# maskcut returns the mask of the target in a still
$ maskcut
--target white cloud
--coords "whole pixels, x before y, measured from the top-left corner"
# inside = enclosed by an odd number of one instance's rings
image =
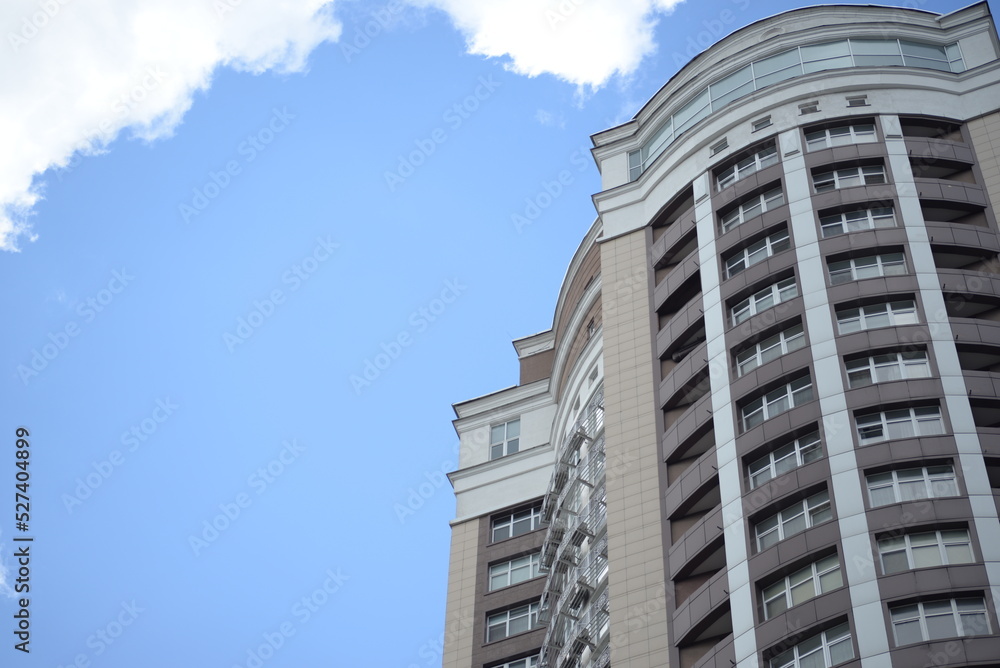
[[[49,168],[65,166],[76,152],[98,153],[125,128],[147,141],[170,134],[191,106],[193,93],[209,88],[212,72],[221,66],[254,73],[302,70],[309,53],[322,42],[339,38],[341,25],[332,18],[328,0],[5,0],[0,27],[0,120],[5,146],[0,155],[0,250],[17,250],[19,238],[35,239],[26,218],[41,194],[37,176]]]
[[[616,74],[629,74],[637,68],[641,60],[655,50],[653,34],[658,14],[669,13],[681,0],[515,0],[410,0],[414,5],[431,6],[447,12],[458,29],[466,36],[470,53],[492,57],[509,57],[508,68],[516,73],[532,76],[549,73],[578,86],[599,87]]]

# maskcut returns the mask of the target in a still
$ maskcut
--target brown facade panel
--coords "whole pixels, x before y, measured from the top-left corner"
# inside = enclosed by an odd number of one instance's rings
[[[519,384],[524,385],[550,377],[555,353],[554,348],[526,357],[520,359],[520,375]]]

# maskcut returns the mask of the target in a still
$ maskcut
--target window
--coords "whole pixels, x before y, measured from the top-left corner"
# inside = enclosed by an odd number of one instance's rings
[[[755,293],[732,307],[731,314],[733,325],[737,325],[755,315],[780,303],[789,301],[798,295],[797,288],[794,277],[786,279],[773,284]]]
[[[792,607],[815,597],[843,586],[839,557],[835,554],[810,564],[762,590],[762,595],[765,619],[769,619]]]
[[[954,468],[950,465],[940,465],[896,470],[885,473],[868,475],[866,479],[871,507],[878,507],[895,503],[931,498],[958,496],[958,488]]]
[[[916,324],[918,319],[914,300],[901,300],[886,303],[874,304],[858,308],[841,309],[836,311],[839,333],[844,334],[883,327]]]
[[[962,530],[945,530],[907,534],[903,536],[885,538],[878,541],[878,548],[884,574],[903,572],[912,569],[952,564],[972,563],[974,560],[969,532]]]
[[[758,551],[765,549],[808,528],[832,519],[832,512],[828,491],[823,491],[793,505],[770,517],[756,523],[754,528],[756,536]]]
[[[532,603],[489,616],[487,622],[487,642],[491,642],[530,630],[538,625],[538,602]]]
[[[926,406],[924,407],[906,408],[865,414],[856,416],[857,430],[860,444],[864,446],[888,440],[920,436],[937,435],[945,432],[939,406]]]
[[[740,352],[736,356],[737,376],[742,376],[761,365],[788,353],[801,348],[805,345],[804,330],[802,324],[797,324],[759,342],[755,345]]]
[[[896,226],[893,207],[877,207],[843,212],[820,217],[822,236],[826,238],[852,232],[883,228],[891,228]]]
[[[982,635],[991,633],[986,611],[984,599],[980,597],[973,597],[923,602],[891,607],[890,610],[896,646],[948,638]]]
[[[728,143],[727,138],[724,138],[711,147],[711,155],[714,156],[728,148]]]
[[[925,351],[887,353],[845,362],[846,369],[850,388],[862,387],[876,383],[892,381],[902,379],[925,378],[930,376],[930,369],[927,355]]]
[[[492,524],[492,542],[524,534],[539,528],[541,524],[541,505],[537,504],[529,508],[520,510],[494,517]]]
[[[853,645],[848,624],[844,623],[829,629],[804,640],[794,647],[776,656],[769,661],[769,668],[828,668],[847,661],[854,658]]]
[[[780,187],[768,191],[741,204],[721,217],[722,232],[728,232],[741,224],[765,212],[779,207],[784,204],[783,192]]]
[[[883,165],[852,167],[814,174],[813,179],[815,191],[819,193],[861,185],[873,185],[886,183],[885,171]]]
[[[782,229],[754,243],[726,259],[725,273],[727,278],[731,278],[753,265],[789,248],[790,247],[789,236],[787,228]]]
[[[799,406],[813,399],[813,391],[810,375],[805,375],[752,401],[741,408],[743,431],[746,431],[777,415],[787,411],[794,407]]]
[[[490,460],[495,459],[518,452],[519,444],[520,420],[516,419],[502,424],[492,426],[491,430],[490,451]]]
[[[493,668],[537,668],[539,665],[539,655],[528,657],[505,663]]]
[[[867,95],[862,95],[860,96],[851,96],[845,97],[848,103],[847,107],[860,107],[869,106],[867,99]]]
[[[629,152],[628,157],[630,182],[636,180],[661,153],[684,132],[700,120],[731,102],[764,87],[805,74],[824,70],[856,66],[893,65],[935,69],[948,72],[962,72],[965,68],[958,43],[945,46],[918,43],[895,39],[844,39],[839,41],[800,46],[774,54],[753,62],[699,90],[692,99],[674,112],[639,149]],[[809,109],[815,102],[799,108]]]
[[[795,468],[817,460],[822,457],[822,444],[818,431],[814,431],[799,438],[792,442],[776,449],[766,455],[751,462],[748,466],[748,472],[751,490],[780,475]]]
[[[540,553],[534,553],[522,557],[490,566],[489,571],[489,590],[491,591],[523,582],[539,576],[540,560]]]
[[[877,141],[874,123],[863,123],[861,124],[852,124],[831,128],[809,131],[805,133],[807,151],[811,151],[830,147],[861,143],[873,142]],[[864,96],[862,100],[864,106]]]
[[[903,253],[886,253],[840,261],[828,262],[828,269],[832,286],[857,280],[894,275],[902,275],[906,273],[906,265]]]
[[[755,132],[762,130],[772,125],[772,121],[770,116],[768,116],[757,120],[752,123],[752,131]]]
[[[778,155],[776,145],[772,142],[755,153],[716,173],[717,189],[721,190],[741,179],[778,162]]]

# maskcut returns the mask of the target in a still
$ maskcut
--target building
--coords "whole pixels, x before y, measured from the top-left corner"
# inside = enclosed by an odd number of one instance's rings
[[[451,478],[456,496],[444,655],[445,668],[677,667],[682,668],[1000,666],[1000,234],[1000,43],[986,2],[948,14],[874,6],[815,6],[784,13],[736,31],[687,64],[627,123],[592,136],[603,189],[593,197],[598,215],[569,265],[550,330],[514,342],[520,364],[519,385],[455,405],[462,458]]]

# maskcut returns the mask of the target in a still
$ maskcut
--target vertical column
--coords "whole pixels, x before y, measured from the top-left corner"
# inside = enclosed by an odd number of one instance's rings
[[[758,668],[755,627],[753,612],[755,608],[749,573],[746,538],[747,528],[742,503],[741,470],[736,450],[733,408],[730,387],[730,364],[725,338],[727,315],[721,299],[719,264],[717,258],[715,218],[710,195],[710,174],[704,173],[694,183],[695,207],[706,336],[706,346],[711,382],[713,422],[723,517],[723,526],[732,618],[735,657],[739,668]]]
[[[989,578],[995,607],[1000,609],[1000,523],[967,393],[964,376],[960,364],[930,244],[898,116],[882,116],[882,123],[887,136],[886,143],[889,156],[889,164],[896,187],[900,208],[899,216],[905,226],[912,263],[917,277],[925,317],[931,337],[931,342],[945,395],[944,402],[959,454],[959,462]],[[1000,115],[994,123],[996,136],[1000,139]]]
[[[605,381],[605,417],[607,526],[609,551],[610,635],[612,664],[617,668],[650,668],[669,665],[669,654],[660,473],[664,465],[659,458],[656,423],[650,280],[637,284],[634,280],[637,268],[649,271],[645,228],[601,243],[602,284],[608,291],[603,302],[603,322]]]
[[[812,353],[814,373],[813,380],[823,415],[823,439],[832,475],[830,494],[835,505],[841,537],[841,555],[850,592],[854,622],[852,629],[864,668],[891,667],[888,641],[874,566],[860,479],[858,474],[850,416],[847,408],[841,362],[836,348],[834,323],[826,287],[826,268],[820,252],[816,218],[813,211],[811,178],[806,167],[800,129],[781,134],[779,144],[784,166],[785,195],[789,205],[790,223],[797,261],[797,278],[804,302],[807,338]]]
[[[479,518],[453,524],[446,608],[445,633],[443,655],[443,668],[469,668],[472,663],[474,640],[473,636],[474,628],[473,618],[476,600],[476,573],[479,549]]]

